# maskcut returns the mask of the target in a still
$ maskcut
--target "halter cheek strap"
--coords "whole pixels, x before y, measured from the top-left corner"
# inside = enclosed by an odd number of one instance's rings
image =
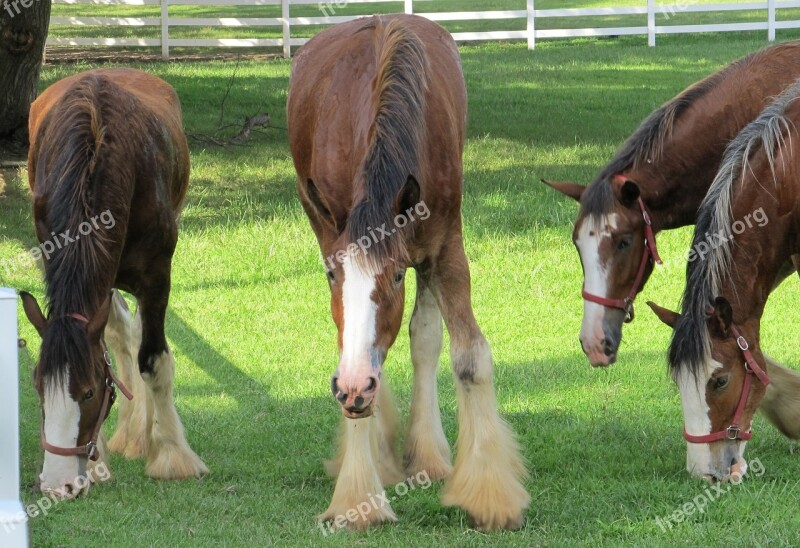
[[[93,461],[98,460],[97,443],[103,424],[108,412],[116,397],[115,387],[119,387],[122,393],[128,400],[132,400],[133,396],[129,390],[121,383],[113,372],[111,358],[105,342],[101,340],[105,364],[105,389],[96,424],[89,442],[85,445],[68,448],[58,447],[47,442],[44,430],[44,414],[40,429],[40,438],[41,444],[45,451],[60,456],[86,456]],[[88,325],[88,319],[83,315],[76,313],[67,314],[67,316]]]
[[[626,314],[625,322],[631,322],[634,316],[633,303],[643,281],[647,266],[651,261],[662,265],[662,261],[658,253],[651,218],[641,197],[637,201],[644,223],[644,248],[637,274],[630,290],[624,299],[615,299],[592,294],[582,288],[582,296],[585,300],[596,303],[609,308],[622,309]],[[626,179],[621,175],[616,175],[615,179]]]
[[[745,375],[742,391],[731,425],[726,429],[706,435],[695,436],[688,433],[684,426],[684,438],[691,443],[709,443],[724,440],[737,440],[748,441],[752,436],[752,431],[742,432],[740,427],[742,418],[752,387],[752,379],[755,375],[763,385],[770,385],[770,380],[767,374],[757,363],[749,349],[749,344],[735,325],[731,325],[731,331],[734,336],[744,359]]]

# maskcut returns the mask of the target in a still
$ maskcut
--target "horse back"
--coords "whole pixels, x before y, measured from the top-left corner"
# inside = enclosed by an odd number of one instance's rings
[[[331,205],[338,210],[334,215],[345,218],[350,207],[363,193],[353,182],[370,143],[378,103],[375,90],[383,29],[392,21],[399,20],[418,37],[424,49],[427,69],[419,78],[426,78],[422,156],[419,168],[422,195],[434,214],[449,217],[460,212],[462,184],[462,157],[466,128],[466,91],[458,50],[449,33],[439,25],[421,17],[408,15],[392,15],[360,19],[332,27],[316,35],[297,54],[293,62],[287,113],[290,146],[299,182],[311,178]]]

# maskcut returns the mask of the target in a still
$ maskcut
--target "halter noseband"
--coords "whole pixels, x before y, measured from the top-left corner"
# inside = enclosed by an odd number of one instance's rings
[[[101,337],[105,367],[105,387],[103,399],[98,415],[98,419],[89,442],[85,445],[68,448],[58,447],[47,442],[44,431],[44,420],[40,426],[40,441],[45,451],[60,456],[86,456],[93,461],[97,461],[99,457],[97,450],[97,442],[105,419],[110,406],[114,403],[116,396],[115,386],[118,386],[123,394],[128,400],[132,400],[133,396],[127,388],[116,377],[111,367],[112,363],[109,352]],[[65,315],[87,325],[89,320],[83,315],[75,313]]]
[[[684,425],[684,438],[690,443],[709,443],[722,440],[737,440],[748,441],[752,436],[752,432],[742,432],[740,426],[741,419],[752,387],[752,378],[754,374],[765,386],[770,384],[770,380],[767,374],[758,364],[750,352],[748,342],[741,334],[734,324],[730,328],[744,359],[745,377],[741,395],[731,425],[726,429],[706,435],[695,436],[687,433]]]
[[[625,311],[626,315],[625,322],[627,323],[633,320],[633,302],[638,292],[645,274],[646,268],[649,263],[653,261],[659,264],[663,264],[657,250],[656,242],[651,219],[642,198],[638,196],[637,201],[644,223],[644,235],[645,245],[637,274],[632,286],[627,296],[623,299],[616,299],[599,296],[589,293],[582,287],[582,296],[585,300],[599,304],[606,307],[618,309]],[[626,179],[621,175],[616,175],[614,179]]]

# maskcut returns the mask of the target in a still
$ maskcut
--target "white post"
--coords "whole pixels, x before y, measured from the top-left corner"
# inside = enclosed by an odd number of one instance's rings
[[[413,14],[413,0],[404,0],[404,13],[409,14]]]
[[[281,6],[283,33],[283,52],[284,58],[291,58],[291,48],[290,41],[291,37],[290,18],[289,0],[281,0]]]
[[[27,547],[27,518],[19,496],[19,421],[17,315],[17,296],[14,290],[0,287],[0,418],[0,441],[0,518],[0,546],[5,548]]]
[[[776,9],[775,0],[768,0],[768,41],[775,41],[776,37],[776,30],[775,26],[776,18]]]
[[[168,0],[161,0],[161,43],[162,59],[167,60],[169,59],[169,34],[168,30],[169,26],[169,19]]]
[[[655,19],[656,11],[655,0],[647,0],[647,15],[648,37],[648,46],[653,47],[656,45],[656,28]]]
[[[534,10],[535,12],[534,0],[527,0],[526,10],[527,16],[527,37],[528,49],[535,49],[535,19]]]

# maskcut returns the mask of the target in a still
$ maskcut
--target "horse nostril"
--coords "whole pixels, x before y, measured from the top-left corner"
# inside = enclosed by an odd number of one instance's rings
[[[368,384],[364,391],[363,392],[364,394],[368,394],[372,392],[377,388],[377,384],[378,382],[376,377],[371,375],[368,379]]]
[[[342,404],[344,404],[347,398],[347,394],[341,391],[338,386],[338,376],[334,375],[331,380],[331,389],[332,393],[337,400]]]
[[[74,491],[73,485],[68,483],[64,485],[64,493],[67,495],[72,495]]]

